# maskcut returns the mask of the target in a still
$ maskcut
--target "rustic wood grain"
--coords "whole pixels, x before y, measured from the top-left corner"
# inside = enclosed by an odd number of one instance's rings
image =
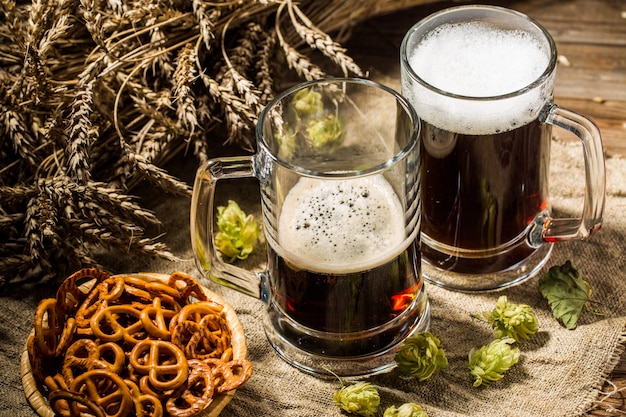
[[[554,100],[561,105],[592,117],[601,129],[606,155],[626,155],[626,1],[595,0],[550,1],[529,0],[524,1],[485,1],[480,3],[500,5],[521,11],[536,19],[550,31],[556,41],[559,54],[563,58],[558,66]],[[458,5],[460,2],[436,2],[364,21],[353,28],[350,38],[345,44],[349,54],[357,59],[358,63],[371,72],[392,76],[399,74],[398,52],[403,36],[410,27],[421,18],[441,8]]]
[[[555,103],[593,118],[602,132],[605,153],[609,155],[626,156],[626,0],[575,0],[553,1],[527,0],[523,1],[484,1],[480,3],[499,5],[514,9],[533,17],[548,29],[556,41],[558,52],[562,58],[559,64],[555,89]],[[399,50],[402,39],[407,30],[416,22],[434,11],[459,4],[459,2],[437,2],[370,19],[353,27],[349,39],[343,44],[348,48],[348,52],[373,78],[392,79],[399,77]],[[624,354],[602,390],[612,395],[601,395],[595,408],[589,411],[589,416],[626,416],[626,354]],[[555,135],[572,140],[567,133],[554,129]]]

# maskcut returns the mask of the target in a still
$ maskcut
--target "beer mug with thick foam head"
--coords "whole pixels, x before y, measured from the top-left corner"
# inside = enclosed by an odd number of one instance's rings
[[[306,372],[321,376],[336,374],[342,376],[375,374],[391,368],[400,343],[414,332],[427,330],[429,323],[429,307],[422,280],[419,250],[420,218],[418,118],[409,103],[394,91],[376,83],[359,79],[330,79],[303,83],[281,94],[261,112],[257,128],[257,151],[255,156],[213,159],[198,169],[194,187],[191,211],[191,238],[198,267],[206,277],[264,300],[267,304],[264,327],[269,342],[287,362]],[[261,207],[268,257],[266,271],[254,273],[224,262],[215,248],[213,195],[216,183],[223,178],[256,177],[260,184]]]
[[[466,291],[492,290],[516,284],[536,274],[547,261],[555,242],[587,238],[601,226],[605,188],[604,163],[600,132],[591,120],[553,104],[553,90],[557,57],[555,44],[549,33],[533,19],[514,11],[493,6],[460,6],[441,11],[423,19],[408,31],[401,46],[402,93],[413,105],[421,120],[422,242],[423,273],[427,280],[448,288]],[[586,171],[584,204],[580,218],[552,218],[548,189],[551,131],[553,125],[575,133],[582,143]]]

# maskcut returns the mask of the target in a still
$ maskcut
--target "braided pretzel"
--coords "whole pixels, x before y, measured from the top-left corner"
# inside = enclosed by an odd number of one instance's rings
[[[82,336],[89,336],[93,335],[91,328],[91,319],[94,314],[108,306],[108,303],[100,298],[98,291],[91,291],[83,301],[77,310],[75,316],[77,327],[77,333]]]

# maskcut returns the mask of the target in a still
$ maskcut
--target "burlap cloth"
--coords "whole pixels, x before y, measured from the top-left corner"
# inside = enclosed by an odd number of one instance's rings
[[[546,302],[537,291],[537,278],[503,292],[474,295],[456,293],[429,286],[428,291],[432,307],[432,332],[441,338],[450,366],[423,383],[401,378],[397,370],[368,379],[378,387],[381,397],[380,417],[387,406],[411,402],[422,404],[430,417],[475,416],[581,416],[597,400],[600,388],[618,360],[625,340],[626,310],[626,259],[623,255],[626,227],[626,160],[610,157],[607,162],[607,200],[604,225],[600,233],[588,241],[563,243],[556,246],[547,267],[571,260],[593,287],[593,309],[603,314],[582,313],[577,330],[567,331],[553,318]],[[254,374],[223,412],[224,416],[340,416],[341,412],[332,403],[333,392],[340,386],[338,381],[319,380],[298,371],[281,361],[266,341],[261,324],[264,309],[261,302],[209,282],[208,287],[220,294],[235,308],[244,327]],[[492,340],[491,328],[471,315],[492,309],[498,295],[506,294],[510,301],[530,304],[539,315],[540,332],[528,342],[521,343],[522,358],[507,374],[505,379],[491,386],[474,388],[466,367],[468,351]],[[0,381],[0,416],[34,416],[24,396],[19,376],[19,357],[31,327],[34,310],[39,300],[55,291],[49,285],[15,289],[0,294],[0,367],[3,377]],[[182,261],[174,263],[103,255],[102,260],[113,273],[144,271],[170,273],[176,269],[199,277],[192,260],[188,231],[189,200],[151,194],[149,190],[142,190],[143,198],[151,199],[153,208],[164,221],[165,239]],[[554,208],[558,213],[573,216],[580,212],[584,187],[582,180],[582,152],[579,145],[554,140],[552,149],[551,188]],[[254,211],[259,198],[255,183],[237,183],[219,189],[219,203],[235,197],[246,210]],[[194,173],[187,163],[182,167],[172,166],[173,173],[191,182]]]

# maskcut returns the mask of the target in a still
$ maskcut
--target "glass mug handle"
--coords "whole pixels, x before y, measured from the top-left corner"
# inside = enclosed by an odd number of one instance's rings
[[[255,273],[232,265],[222,261],[216,252],[213,240],[214,230],[214,195],[217,181],[224,179],[254,178],[254,157],[223,157],[209,160],[199,168],[196,174],[191,203],[190,216],[190,228],[193,252],[197,266],[204,276],[217,283],[265,301],[269,301],[269,294],[265,272]]]
[[[605,199],[605,171],[602,142],[600,132],[598,128],[593,121],[586,117],[551,103],[541,112],[540,121],[559,127],[571,132],[579,138],[582,144],[585,164],[585,196],[582,214],[580,218],[552,218],[548,216],[537,219],[529,235],[529,240],[532,245],[539,245],[546,242],[550,243],[571,240],[586,239],[601,228]]]

